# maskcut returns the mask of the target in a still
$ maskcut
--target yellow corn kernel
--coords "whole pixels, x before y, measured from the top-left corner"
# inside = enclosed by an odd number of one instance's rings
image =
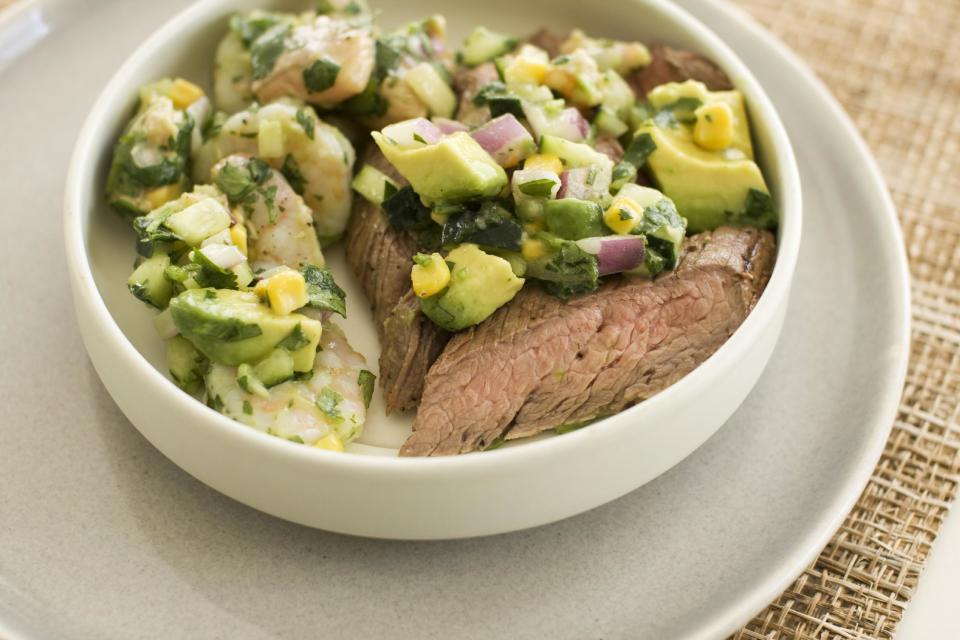
[[[248,255],[247,230],[245,225],[242,223],[235,223],[230,229],[230,236],[232,241],[245,256]]]
[[[548,63],[521,56],[516,58],[505,67],[504,74],[505,81],[510,85],[517,84],[538,84],[542,83],[549,70]]]
[[[693,133],[694,142],[702,148],[713,151],[723,150],[731,145],[733,138],[733,116],[731,108],[725,103],[714,103],[702,106],[695,111],[696,120]]]
[[[434,253],[428,256],[418,254],[414,257],[415,263],[411,270],[411,277],[412,287],[416,295],[421,298],[426,298],[438,293],[448,286],[451,278],[449,266],[439,253]]]
[[[549,70],[542,83],[565,96],[569,96],[573,94],[576,89],[576,77],[568,70],[555,67]]]
[[[549,171],[560,175],[563,170],[563,164],[559,157],[553,154],[535,154],[530,156],[525,160],[524,169],[528,170],[532,169]]]
[[[430,215],[431,219],[437,224],[442,226],[446,224],[449,214],[436,211],[432,211]]]
[[[179,197],[182,191],[180,183],[173,183],[156,188],[144,194],[144,198],[152,210],[157,208]]]
[[[607,226],[617,234],[626,235],[630,233],[643,217],[643,209],[632,199],[620,197],[615,199],[611,205],[604,214],[604,221]]]
[[[273,120],[260,121],[258,133],[258,155],[264,158],[281,158],[284,154],[284,132],[280,122]]]
[[[199,86],[181,78],[176,78],[173,82],[168,92],[168,95],[178,109],[185,109],[205,94]]]
[[[275,312],[282,315],[288,314],[306,305],[308,301],[308,296],[305,279],[299,271],[287,270],[272,276],[266,280],[267,297],[271,308]]]
[[[524,224],[524,228],[528,234],[532,235],[539,231],[543,231],[546,228],[544,223],[540,221],[535,221]]]
[[[335,432],[332,432],[316,441],[313,446],[321,449],[338,452],[344,452],[344,445],[341,439]]]
[[[528,239],[523,242],[521,248],[521,255],[528,263],[542,258],[547,252],[547,247],[542,241],[535,239]]]

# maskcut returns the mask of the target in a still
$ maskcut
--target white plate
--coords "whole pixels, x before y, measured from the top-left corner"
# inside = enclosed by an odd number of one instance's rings
[[[874,165],[845,117],[794,59],[727,8],[705,0],[684,3],[735,47],[766,87],[793,135],[805,187],[805,241],[783,338],[760,384],[726,427],[690,458],[654,482],[605,507],[549,527],[492,538],[444,543],[389,543],[321,533],[261,515],[217,494],[179,471],[136,434],[110,401],[85,357],[72,319],[59,234],[60,192],[69,149],[93,98],[127,52],[183,3],[53,3],[54,33],[0,78],[4,150],[0,179],[6,225],[0,237],[3,354],[0,388],[6,401],[0,445],[0,635],[15,637],[242,637],[324,635],[335,637],[715,637],[733,629],[775,596],[826,541],[856,498],[880,452],[896,405],[905,365],[908,309],[905,261],[893,212]],[[0,30],[0,51],[9,49],[10,24]]]

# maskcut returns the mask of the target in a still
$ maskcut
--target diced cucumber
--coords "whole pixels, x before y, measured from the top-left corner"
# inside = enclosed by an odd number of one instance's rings
[[[603,166],[612,165],[610,158],[586,144],[572,142],[554,135],[543,135],[540,141],[540,153],[557,155],[567,168],[586,167],[597,165]]]
[[[222,204],[215,198],[207,198],[194,204],[179,212],[172,214],[164,220],[163,225],[173,231],[189,245],[197,248],[207,238],[229,227],[231,223],[230,214]]]
[[[517,45],[517,40],[512,37],[491,31],[482,26],[478,26],[465,40],[461,52],[461,61],[468,66],[476,66],[511,51]]]
[[[198,391],[202,385],[204,370],[207,364],[207,360],[195,347],[190,341],[180,336],[176,336],[167,342],[167,361],[170,374],[176,384],[181,388],[190,393]]]
[[[128,288],[133,295],[144,302],[161,310],[167,307],[174,292],[173,284],[164,277],[164,271],[170,264],[170,259],[166,254],[156,253],[151,257],[145,260],[137,267],[128,279],[127,284]]]
[[[256,376],[251,365],[245,363],[238,366],[236,379],[239,386],[248,393],[264,398],[269,398],[269,393],[266,387]]]
[[[291,378],[294,373],[294,362],[290,352],[285,349],[275,349],[269,356],[254,366],[253,371],[254,376],[268,388],[281,383]]]
[[[254,274],[249,262],[250,261],[244,260],[230,269],[235,275],[237,279],[237,286],[241,288],[249,285],[254,280]]]
[[[369,164],[364,164],[351,183],[352,188],[370,202],[378,205],[399,190],[399,185],[385,174]]]
[[[626,133],[629,129],[628,125],[621,120],[612,109],[603,106],[600,107],[594,120],[594,122],[599,132],[615,137],[619,137]]]
[[[403,79],[417,97],[427,108],[431,115],[450,118],[454,115],[457,104],[457,98],[450,86],[441,76],[435,67],[430,62],[422,62],[408,71]]]

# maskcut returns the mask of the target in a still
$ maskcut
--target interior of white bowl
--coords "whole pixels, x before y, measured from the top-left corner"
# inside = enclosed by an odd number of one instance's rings
[[[723,354],[733,357],[750,335],[750,325],[763,323],[786,298],[799,246],[800,224],[800,190],[794,158],[783,127],[757,82],[722,42],[683,11],[664,2],[649,0],[613,3],[586,3],[576,0],[563,0],[546,3],[517,3],[504,0],[459,4],[455,9],[442,0],[419,0],[401,3],[372,1],[381,11],[377,21],[385,29],[431,13],[448,13],[449,42],[456,47],[474,26],[481,23],[491,28],[522,35],[544,25],[561,31],[577,27],[596,35],[649,42],[661,41],[703,53],[725,68],[746,98],[751,117],[757,155],[781,216],[777,265],[767,290],[751,316],[719,352],[690,375],[661,394],[624,412],[631,419],[615,426],[609,418],[589,429],[642,428],[643,416],[650,405],[693,390],[698,377],[705,381]],[[227,17],[236,10],[263,7],[299,9],[309,7],[309,2],[207,0],[191,8],[156,33],[123,65],[99,99],[80,136],[67,191],[67,245],[77,251],[75,268],[88,270],[106,312],[119,329],[117,349],[135,349],[149,366],[166,375],[164,348],[151,323],[152,311],[128,294],[125,284],[135,257],[133,235],[127,224],[104,205],[102,188],[113,143],[135,106],[137,87],[162,76],[182,76],[209,88],[214,49],[226,28]],[[340,248],[327,254],[337,280],[348,293],[348,319],[341,322],[353,346],[364,354],[376,373],[379,348],[367,300],[346,266]],[[377,390],[363,436],[348,448],[354,454],[392,456],[410,431],[411,417],[385,416],[382,398]],[[561,438],[548,436],[517,442],[487,455],[511,455],[511,450],[573,445],[582,434],[570,433]],[[234,423],[183,394],[180,401],[196,403],[198,419],[224,422],[238,432],[249,428]]]

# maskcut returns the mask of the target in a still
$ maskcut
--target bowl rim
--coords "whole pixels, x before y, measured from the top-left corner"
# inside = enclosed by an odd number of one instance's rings
[[[764,124],[779,171],[779,182],[773,187],[782,202],[776,260],[770,280],[752,312],[719,349],[693,371],[654,396],[583,429],[555,437],[473,455],[418,457],[342,454],[294,444],[233,421],[186,394],[144,358],[119,327],[98,290],[90,263],[84,217],[97,209],[86,212],[84,202],[95,202],[102,187],[95,183],[97,157],[102,151],[103,131],[115,131],[117,122],[106,122],[107,107],[119,100],[129,104],[130,96],[121,93],[146,60],[160,53],[190,25],[206,24],[230,11],[238,0],[203,0],[179,12],[141,43],[119,67],[96,99],[81,127],[70,160],[64,198],[64,236],[68,267],[76,309],[100,325],[117,364],[137,369],[155,383],[153,391],[163,395],[162,401],[177,403],[193,416],[194,427],[213,431],[217,437],[242,439],[246,445],[261,447],[264,455],[287,459],[290,463],[327,465],[334,470],[379,473],[412,477],[452,473],[482,473],[515,465],[526,466],[534,461],[580,448],[590,439],[594,446],[616,445],[624,430],[631,429],[644,412],[689,397],[696,397],[699,390],[710,386],[746,355],[754,338],[775,319],[779,309],[786,304],[799,253],[802,222],[802,204],[799,172],[794,152],[782,122],[769,97],[748,68],[721,38],[686,10],[666,0],[631,0],[636,5],[687,32],[710,58],[727,71],[746,98],[753,120]]]

